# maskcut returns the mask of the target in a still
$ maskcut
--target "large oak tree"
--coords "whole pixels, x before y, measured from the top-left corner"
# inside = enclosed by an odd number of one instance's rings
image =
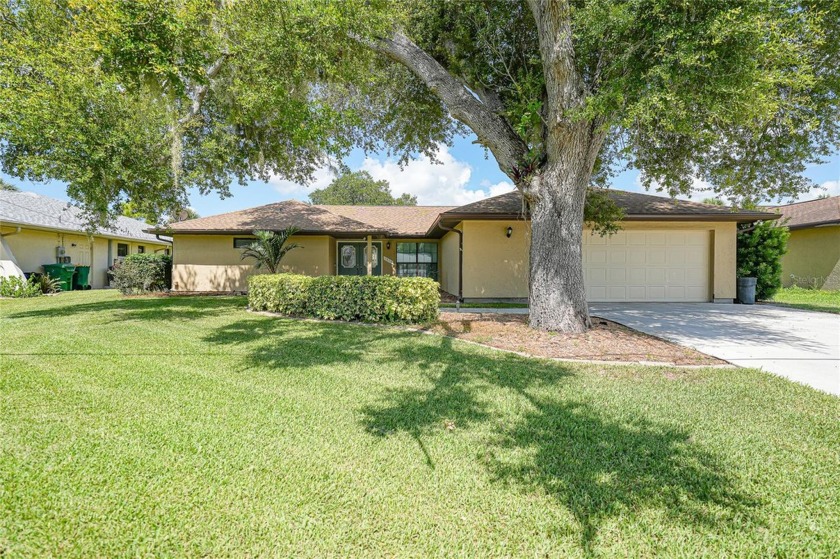
[[[716,195],[741,204],[800,193],[812,185],[800,175],[806,164],[820,161],[838,148],[840,0],[513,0],[453,1],[313,0],[217,2],[213,0],[13,0],[0,6],[0,164],[17,177],[62,179],[94,219],[104,219],[125,200],[141,201],[149,212],[184,206],[187,187],[228,194],[229,180],[274,176],[305,181],[316,168],[357,148],[394,153],[404,160],[420,153],[433,156],[437,146],[459,133],[472,132],[522,193],[532,222],[530,290],[531,324],[539,328],[581,332],[589,323],[583,281],[581,242],[585,220],[603,229],[616,213],[592,185],[601,185],[622,165],[641,170],[644,183],[673,195],[689,193],[697,179],[708,182]]]

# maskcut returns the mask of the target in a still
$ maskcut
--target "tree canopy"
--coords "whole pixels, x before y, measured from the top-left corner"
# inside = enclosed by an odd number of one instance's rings
[[[710,182],[715,194],[737,202],[797,194],[813,185],[800,174],[806,165],[824,160],[838,144],[838,0],[714,0],[678,3],[662,0],[603,0],[556,2],[561,27],[573,49],[573,69],[580,78],[566,93],[577,92],[578,101],[549,116],[547,99],[563,97],[555,71],[547,72],[542,40],[544,2],[517,0],[398,2],[351,0],[335,3],[252,0],[222,4],[212,1],[21,0],[0,6],[0,165],[15,176],[66,181],[71,196],[96,214],[114,213],[125,199],[142,200],[153,212],[186,205],[186,188],[228,195],[230,180],[277,177],[303,182],[330,157],[343,157],[353,148],[390,151],[405,160],[418,152],[433,155],[439,142],[471,129],[508,174],[520,182],[546,158],[548,119],[587,119],[602,138],[593,177],[601,182],[623,165],[642,170],[644,184],[687,195],[694,177]],[[441,97],[444,81],[432,86],[399,58],[421,52],[470,96],[461,104]],[[490,124],[504,130],[504,143],[463,120],[464,106],[482,106]]]
[[[9,191],[18,192],[21,190],[16,186],[14,185],[9,183],[1,178],[0,179],[0,191]]]
[[[396,198],[392,195],[388,181],[384,180],[375,181],[368,171],[345,172],[337,177],[325,188],[315,190],[309,194],[310,201],[314,204],[361,205],[391,205],[413,206],[417,205],[417,197],[406,193]]]

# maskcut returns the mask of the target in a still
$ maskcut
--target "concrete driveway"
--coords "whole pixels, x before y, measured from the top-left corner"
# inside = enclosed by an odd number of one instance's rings
[[[701,303],[603,303],[590,305],[590,313],[620,323],[640,331],[685,345],[740,366],[758,368],[836,395],[840,395],[840,315],[808,311],[765,305],[744,305]]]

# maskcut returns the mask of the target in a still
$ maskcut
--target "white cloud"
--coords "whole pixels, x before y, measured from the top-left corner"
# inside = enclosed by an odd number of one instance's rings
[[[840,196],[840,180],[828,180],[813,188],[808,192],[800,195],[795,201],[806,201],[813,200],[826,195],[831,196]]]
[[[274,190],[280,194],[282,200],[293,199],[308,201],[309,194],[314,190],[328,186],[334,177],[333,173],[327,168],[322,168],[315,171],[313,179],[309,185],[303,185],[276,177],[272,177],[268,182]]]
[[[375,180],[387,180],[394,196],[398,197],[404,193],[417,196],[419,205],[462,205],[512,191],[514,187],[511,182],[503,181],[493,184],[486,180],[481,181],[480,187],[470,187],[470,180],[473,175],[473,168],[468,162],[458,160],[450,153],[447,146],[441,145],[436,156],[438,163],[432,162],[426,155],[410,161],[401,168],[396,160],[367,157],[358,170],[368,171]],[[314,190],[328,186],[335,176],[329,168],[322,168],[315,171],[312,182],[308,185],[303,185],[275,177],[269,180],[271,187],[279,194],[281,200],[292,199],[307,201],[310,193]]]
[[[433,163],[426,155],[411,161],[401,169],[397,161],[366,158],[360,169],[367,171],[377,180],[388,180],[393,194],[397,197],[405,193],[417,196],[419,205],[462,205],[512,190],[513,186],[503,181],[495,185],[483,185],[486,190],[479,188],[473,189],[468,186],[474,170],[469,164],[454,158],[447,146],[441,145],[436,157],[439,163]]]

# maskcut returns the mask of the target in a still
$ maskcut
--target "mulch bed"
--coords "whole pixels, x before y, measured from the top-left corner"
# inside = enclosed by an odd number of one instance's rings
[[[438,334],[539,357],[624,362],[654,362],[681,365],[722,365],[726,362],[685,347],[636,331],[611,321],[593,317],[593,328],[584,334],[562,334],[531,329],[527,324],[527,315],[501,314],[497,313],[441,312],[439,321],[423,329]]]

